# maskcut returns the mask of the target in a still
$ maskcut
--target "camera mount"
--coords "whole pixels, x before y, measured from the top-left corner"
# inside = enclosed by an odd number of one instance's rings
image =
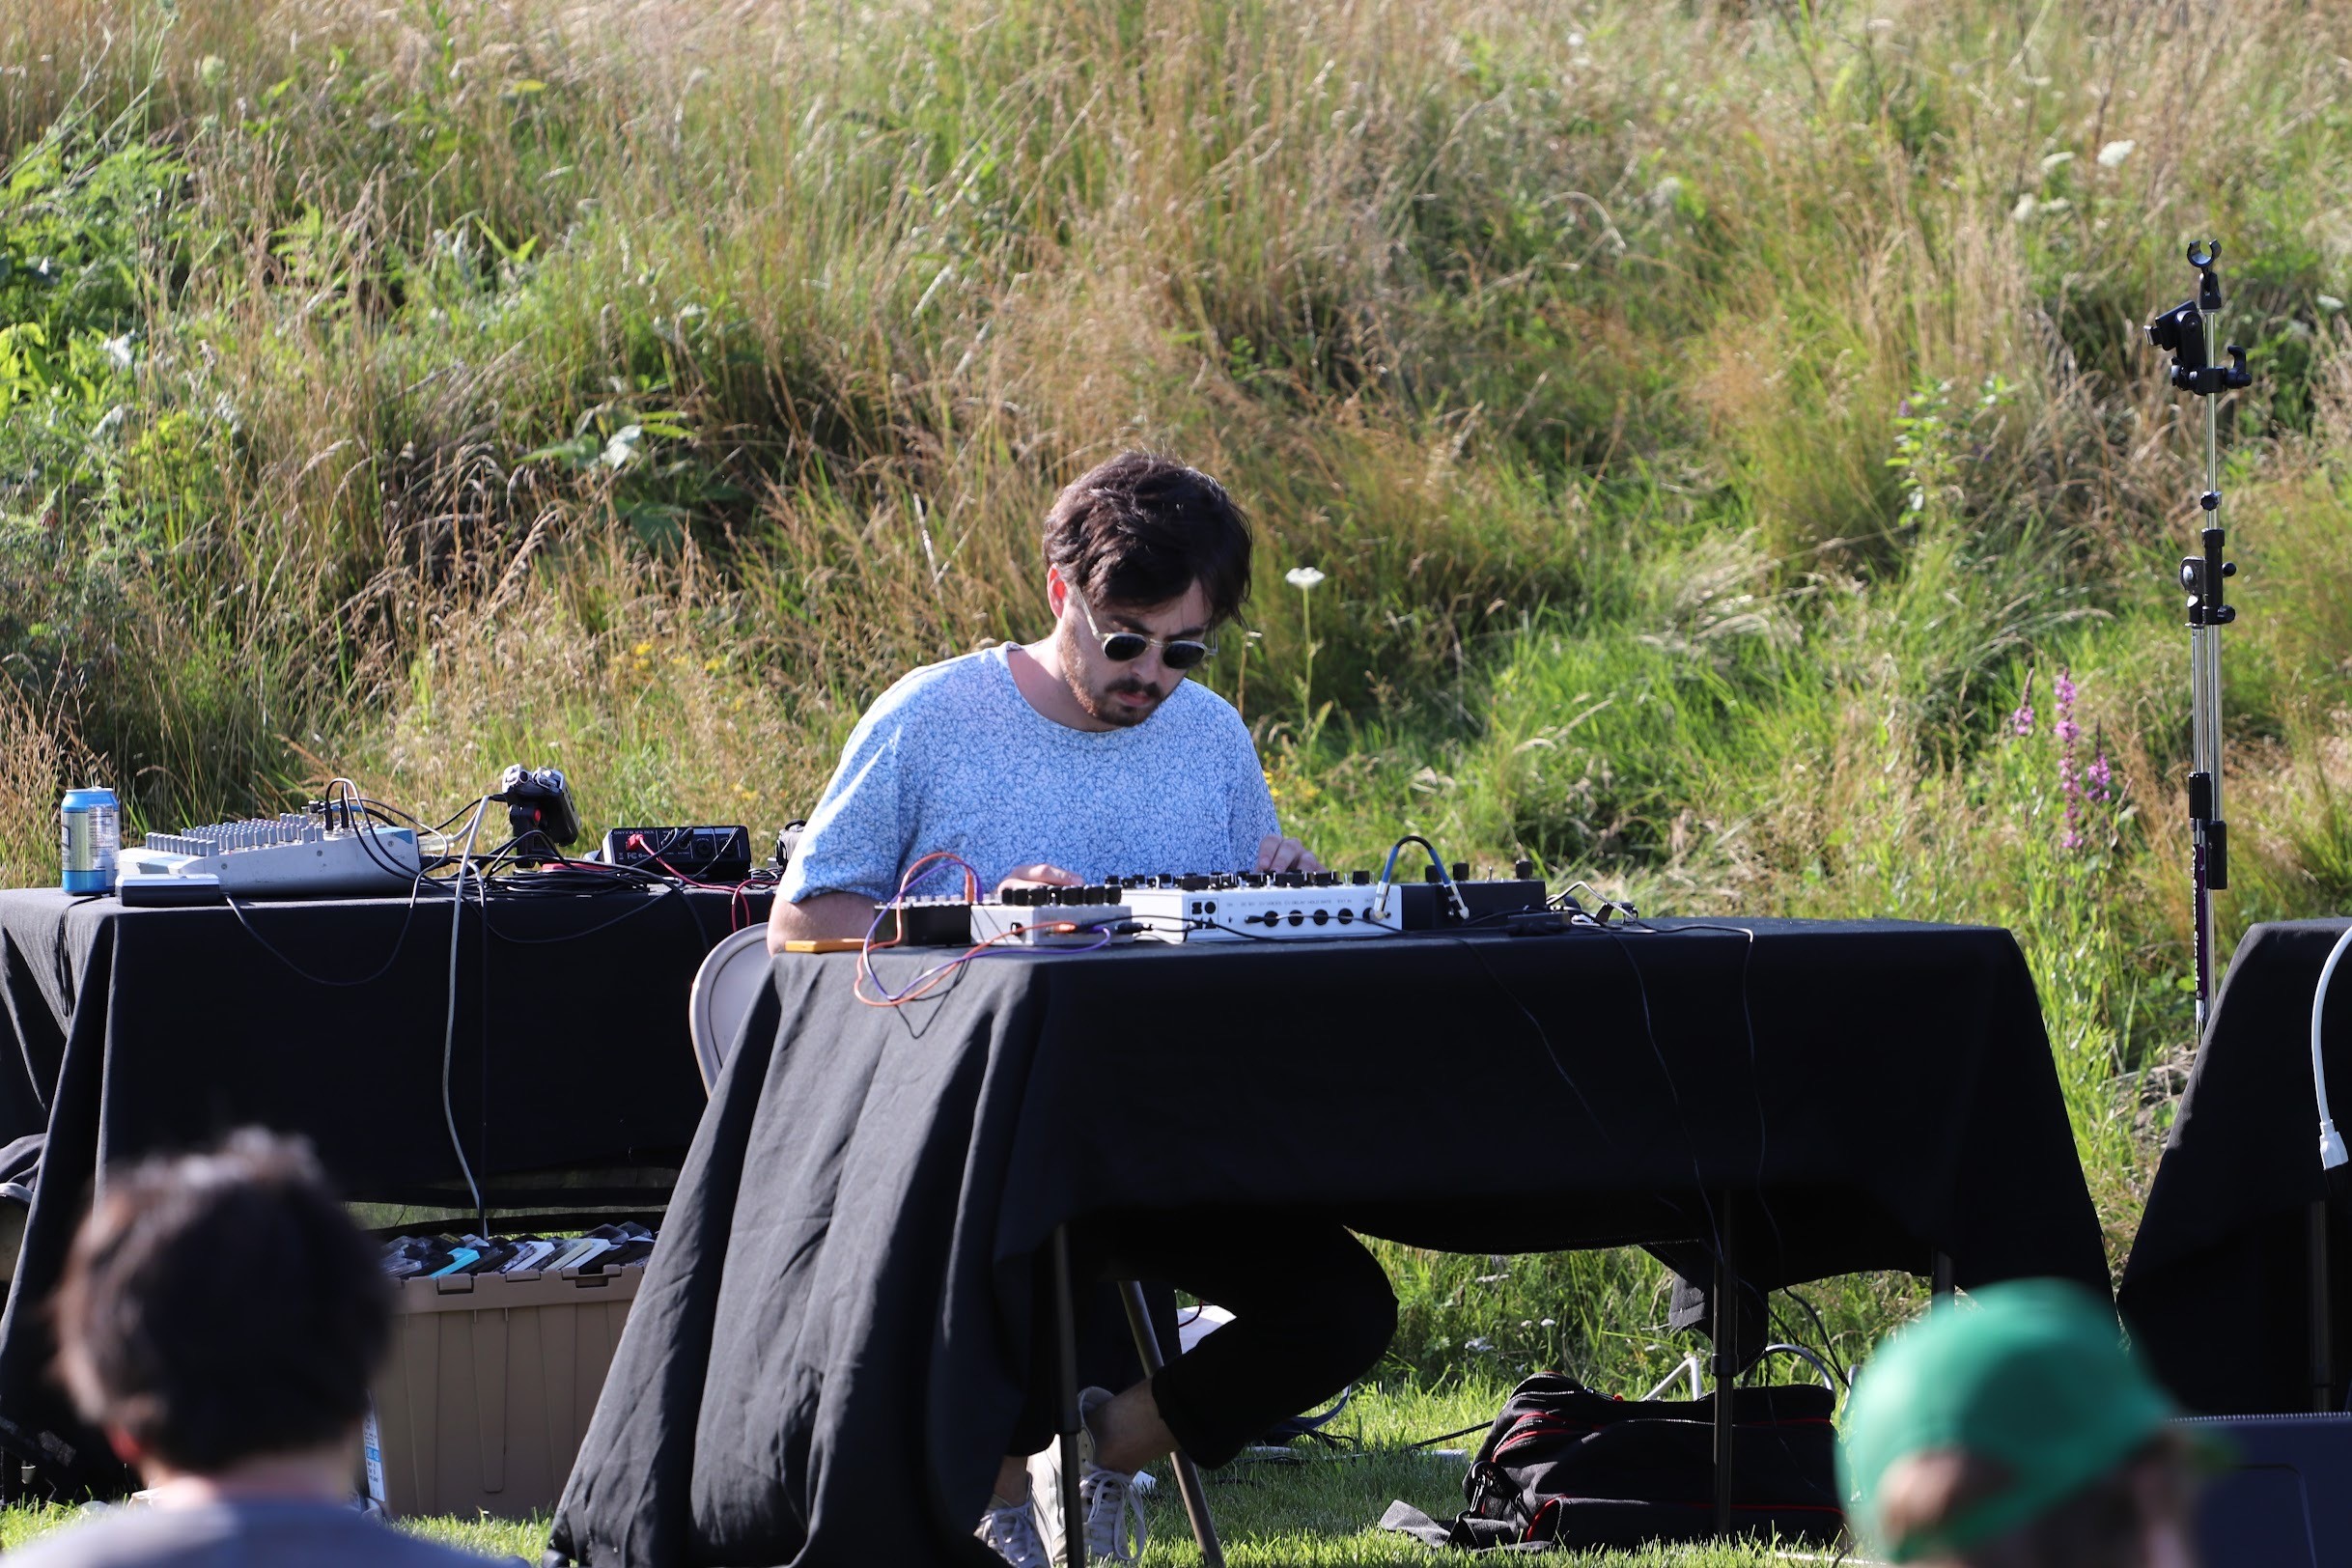
[[[2170,384],[2205,401],[2205,484],[2197,503],[2202,517],[2198,553],[2182,557],[2179,572],[2191,639],[2192,709],[2192,770],[2188,785],[2196,953],[2196,1023],[2201,1044],[2212,994],[2213,929],[2211,893],[2228,888],[2227,839],[2222,800],[2220,631],[2236,619],[2236,609],[2226,602],[2225,584],[2237,571],[2226,558],[2218,458],[2218,396],[2253,384],[2243,347],[2226,343],[2226,365],[2213,355],[2224,296],[2217,269],[2220,243],[2209,240],[2190,243],[2185,258],[2199,272],[2198,294],[2149,321],[2145,330],[2152,346],[2173,356]]]

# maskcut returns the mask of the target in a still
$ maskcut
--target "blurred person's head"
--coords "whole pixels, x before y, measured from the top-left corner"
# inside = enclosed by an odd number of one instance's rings
[[[2041,1279],[1990,1287],[1966,1302],[1944,1302],[1880,1349],[1855,1386],[1840,1452],[1841,1480],[1859,1534],[1891,1562],[1988,1568],[2187,1568],[2196,1561],[2189,1523],[2202,1455],[2168,1422],[2178,1411],[2121,1346],[2114,1312],[2079,1286]]]
[[[369,1380],[388,1345],[390,1295],[373,1247],[333,1196],[308,1144],[246,1130],[214,1152],[152,1161],[111,1177],[72,1244],[55,1306],[60,1376],[84,1417],[106,1431],[118,1454],[151,1481],[256,1474],[349,1487],[355,1439],[368,1408]]]

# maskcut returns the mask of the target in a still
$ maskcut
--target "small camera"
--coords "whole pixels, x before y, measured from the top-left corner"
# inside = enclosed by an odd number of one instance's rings
[[[532,854],[534,847],[556,853],[576,841],[580,834],[580,822],[563,771],[551,767],[533,769],[516,763],[507,767],[501,777],[499,792],[491,798],[507,804],[511,833],[517,841],[518,859],[526,862],[561,856],[555,853]]]

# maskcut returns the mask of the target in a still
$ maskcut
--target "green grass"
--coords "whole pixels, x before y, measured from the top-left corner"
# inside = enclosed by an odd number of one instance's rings
[[[1407,1386],[1362,1389],[1333,1427],[1350,1444],[1343,1451],[1311,1453],[1302,1444],[1298,1463],[1245,1459],[1208,1476],[1210,1503],[1228,1559],[1237,1568],[1429,1568],[1479,1560],[1464,1554],[1433,1552],[1411,1538],[1374,1527],[1392,1499],[1409,1501],[1438,1520],[1448,1520],[1462,1509],[1463,1458],[1412,1449],[1416,1442],[1491,1418],[1509,1389],[1505,1383],[1479,1380],[1437,1391]],[[406,1522],[419,1533],[483,1554],[514,1555],[535,1564],[546,1542],[546,1519],[518,1522],[433,1518]],[[1148,1538],[1144,1561],[1162,1568],[1197,1563],[1200,1556],[1164,1465],[1154,1472],[1161,1483],[1146,1502]],[[1759,1548],[1713,1546],[1562,1558],[1626,1567],[1729,1568],[1776,1560]],[[12,1548],[72,1520],[72,1509],[19,1507],[0,1512],[0,1547]],[[1438,1445],[1475,1451],[1479,1433]]]
[[[1250,720],[1287,825],[1335,863],[1364,864],[1408,829],[1485,866],[1526,855],[1658,911],[1985,920],[2013,928],[2034,971],[2086,1172],[2119,1267],[2189,1061],[2185,657],[2172,576],[2200,478],[2192,425],[2135,324],[2192,292],[2182,242],[2216,234],[2257,385],[2229,404],[2225,446],[2240,622],[2227,632],[2229,808],[2236,865],[2221,926],[2352,907],[2352,249],[2341,8],[1945,4],[1780,6],[1043,0],[667,13],[414,0],[60,0],[0,21],[0,881],[49,881],[60,787],[109,778],[140,827],[280,806],[340,772],[437,819],[519,759],[565,766],[590,821],[745,821],[760,836],[809,808],[861,707],[908,665],[1041,628],[1035,521],[1060,484],[1119,446],[1154,444],[1214,469],[1256,514],[1262,541],[1249,625],[1201,675]],[[1406,1322],[1386,1376],[1429,1386],[1555,1362],[1615,1388],[1666,1365],[1660,1270],[1637,1253],[1469,1261],[1387,1248]],[[1910,1282],[1864,1277],[1806,1292],[1850,1361],[1918,1300]],[[2058,675],[2076,681],[2074,760],[2055,732]],[[2182,61],[2226,115],[2182,114]],[[2068,794],[2104,755],[2108,798]],[[1304,598],[1282,575],[1309,563],[1329,575]]]

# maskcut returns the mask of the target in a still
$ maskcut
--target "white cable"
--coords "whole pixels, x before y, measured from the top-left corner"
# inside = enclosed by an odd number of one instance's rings
[[[464,881],[472,857],[476,836],[490,800],[486,796],[477,805],[459,862],[452,907],[452,931],[448,973],[448,996],[441,1080],[441,1091],[445,1121],[452,1144],[477,1212],[478,1221],[487,1225],[486,1213],[478,1185],[469,1164],[455,1119],[451,1084],[455,1026],[458,999],[458,971]],[[482,880],[477,870],[476,877],[478,890]]]
[[[2331,983],[2339,961],[2352,945],[2352,927],[2348,927],[2337,941],[2324,965],[2315,994],[2311,1017],[2310,1049],[2315,1098],[2320,1120],[2319,1147],[2323,1170],[2334,1170],[2352,1161],[2344,1140],[2333,1122],[2327,1088],[2322,1045],[2322,1022]]]

